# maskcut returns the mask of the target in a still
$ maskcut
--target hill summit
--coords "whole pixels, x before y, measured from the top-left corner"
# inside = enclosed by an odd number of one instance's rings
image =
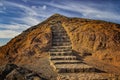
[[[117,79],[119,78],[120,70],[120,25],[115,23],[108,22],[99,20],[95,20],[80,18],[72,18],[68,17],[58,14],[54,14],[46,20],[41,23],[31,27],[28,29],[24,31],[19,35],[14,38],[4,46],[0,47],[0,72],[2,77],[0,78],[3,79],[14,80],[15,76],[16,74],[16,78],[22,80],[28,80],[28,78],[30,78],[34,80],[66,80],[68,75],[68,80],[73,80],[77,79],[79,80],[83,78],[83,80],[100,79],[110,79],[112,78]],[[73,75],[73,73],[77,73]],[[100,75],[96,74],[99,73]],[[22,69],[23,73],[21,71]],[[88,75],[88,77],[85,76]],[[74,77],[77,76],[79,77]]]

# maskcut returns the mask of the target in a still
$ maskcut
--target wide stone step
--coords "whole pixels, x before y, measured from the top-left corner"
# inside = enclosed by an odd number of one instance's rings
[[[79,58],[71,58],[73,57],[69,58],[57,57],[59,58],[51,58],[51,60],[79,60]]]
[[[63,51],[61,52],[66,51],[70,51],[72,49],[67,48],[69,49],[51,49],[48,51],[53,52],[58,52]]]
[[[65,36],[53,36],[53,40],[55,38],[61,39],[62,38],[68,38],[70,37],[63,35]]]
[[[52,44],[71,44],[71,42],[67,41],[56,41],[52,42]]]
[[[59,28],[63,28],[64,30],[64,27],[60,26],[53,26],[50,28],[54,29]]]
[[[70,46],[53,46],[49,49],[71,49],[72,51],[72,47]]]
[[[54,30],[64,30],[64,28],[62,27],[54,27],[50,29]]]
[[[56,42],[70,42],[70,40],[68,39],[54,39],[51,41]]]
[[[60,64],[80,64],[84,62],[80,61],[78,62],[56,62],[54,63],[55,65]]]
[[[54,41],[51,43],[58,44],[64,43],[67,44],[65,43],[71,44],[71,42],[69,41]]]
[[[74,73],[87,72],[95,72],[95,68],[57,68],[58,73]]]
[[[51,39],[53,40],[56,41],[54,40],[65,41],[70,41],[70,39],[68,38],[55,38]]]
[[[68,56],[75,55],[73,53],[50,53],[50,56]]]
[[[81,60],[53,60],[51,61],[55,64],[72,64],[83,63]]]
[[[72,48],[72,46],[70,45],[68,46],[52,46],[52,48],[57,48],[55,49],[60,48],[62,49],[67,48]]]
[[[61,73],[73,73],[86,72],[96,72],[97,68],[96,70],[94,67],[87,65],[83,63],[78,63],[80,64],[57,64],[55,65],[58,72]]]
[[[50,53],[61,54],[68,53],[72,53],[72,51],[68,51],[58,52],[51,52],[50,50]]]
[[[56,27],[51,27],[52,30],[64,30],[64,28],[62,27],[54,26]]]
[[[61,27],[57,28],[52,28],[52,30],[53,30],[56,31],[54,30],[59,31],[65,31],[64,28],[59,28]]]
[[[76,56],[51,56],[51,58],[76,58]]]
[[[60,33],[62,32],[58,33],[54,33],[53,31],[52,35],[55,36],[68,36],[67,33]]]
[[[60,30],[52,30],[53,33],[66,33],[66,31]]]
[[[64,33],[65,34],[59,33],[53,33],[52,36],[68,36],[68,35]]]
[[[117,80],[113,77],[115,77],[114,74],[102,73],[76,73],[78,74],[72,73],[59,73],[60,79],[61,80]],[[111,77],[112,77],[112,78],[111,79]]]
[[[52,32],[52,36],[68,36],[69,37],[67,33],[65,32]]]
[[[61,64],[55,65],[57,69],[58,68],[69,68],[67,69],[74,68],[78,68],[76,69],[81,68],[93,68],[93,67],[88,65],[84,63],[80,63],[82,64]]]
[[[81,59],[75,56],[51,56],[51,60],[79,60]]]
[[[71,43],[52,43],[53,46],[60,46],[71,45]]]

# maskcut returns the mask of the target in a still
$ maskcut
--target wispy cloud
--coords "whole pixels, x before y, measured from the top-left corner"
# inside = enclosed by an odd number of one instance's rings
[[[23,30],[28,28],[28,25],[22,24],[13,23],[11,24],[0,24],[0,29],[7,30],[19,31],[19,32]]]
[[[22,0],[23,2],[27,2],[29,0]]]
[[[5,1],[2,3],[6,4],[11,7],[16,7],[20,9],[24,10],[24,11],[27,15],[32,16],[39,15],[35,12],[37,11],[32,10],[29,6],[27,6],[20,4],[8,1]]]
[[[0,30],[0,38],[12,38],[17,35],[21,33],[16,31],[10,30]]]
[[[1,28],[0,33],[0,38],[12,38],[21,33],[21,32],[29,27],[28,25],[22,24],[13,23],[11,24],[0,24],[0,30]]]
[[[41,20],[35,17],[32,17],[26,16],[22,18],[14,18],[14,20],[22,22],[25,24],[29,25],[27,26],[32,26],[38,24]]]
[[[0,28],[4,28],[4,30],[0,30],[0,38],[11,38],[17,35],[24,30],[29,27],[37,24],[44,20],[46,18],[55,13],[58,13],[69,16],[75,16],[74,12],[75,13],[77,14],[77,18],[79,15],[79,17],[95,19],[107,20],[112,22],[118,21],[120,24],[120,12],[116,11],[114,8],[115,4],[110,3],[109,5],[104,5],[108,3],[103,4],[87,2],[78,0],[79,1],[69,0],[59,1],[53,0],[49,1],[33,0],[21,0],[25,3],[24,4],[15,2],[10,2],[12,1],[5,0],[4,2],[3,0],[1,4],[0,2],[0,7],[4,8],[11,7],[9,8],[19,9],[16,11],[10,11],[15,14],[18,13],[20,14],[16,17],[12,17],[12,18],[9,24],[0,23]],[[5,10],[1,8],[0,13],[5,13]],[[30,5],[27,4],[31,3],[30,4]]]
[[[3,6],[3,3],[1,1],[0,6]]]
[[[38,24],[41,20],[36,17],[37,16],[38,16],[37,12],[33,10],[33,9],[28,6],[27,6],[20,4],[7,1],[4,1],[2,5],[2,6],[6,5],[10,7],[17,8],[22,10],[24,11],[20,13],[22,13],[21,16],[23,17],[18,18],[14,18],[13,16],[12,20],[15,20],[10,22],[12,23],[8,24],[0,24],[0,28],[4,30],[0,30],[0,38],[12,38],[17,35],[19,34],[24,30],[31,26]],[[5,11],[0,11],[2,13]],[[18,23],[20,22],[23,24]]]
[[[82,2],[82,3],[66,1],[67,2],[53,3],[46,3],[46,4],[51,6],[54,7],[65,10],[76,12],[82,14],[81,18],[82,17],[90,18],[99,19],[104,19],[102,20],[106,19],[105,20],[109,19],[115,21],[113,20],[118,20],[120,18],[120,14],[118,14],[115,12],[111,10],[112,11],[109,11],[105,10],[107,11],[103,10],[106,8],[111,8],[113,7],[108,7],[107,4],[105,8],[104,6],[104,9],[99,9],[98,7],[103,5],[101,4],[96,4],[98,5],[94,4],[88,3],[85,5],[86,4]]]

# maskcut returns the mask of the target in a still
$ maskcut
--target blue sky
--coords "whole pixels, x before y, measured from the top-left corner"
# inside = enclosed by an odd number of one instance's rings
[[[120,0],[0,0],[0,45],[2,45],[8,42],[9,40],[10,39],[21,33],[24,30],[30,27],[31,26],[35,25],[39,23],[44,20],[50,16],[55,13],[58,13],[66,16],[73,17],[78,17],[85,18],[96,19],[108,21],[118,23],[120,24]]]

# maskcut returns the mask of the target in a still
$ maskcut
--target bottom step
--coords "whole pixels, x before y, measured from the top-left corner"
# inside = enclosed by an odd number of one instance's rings
[[[58,76],[60,80],[116,80],[116,78],[114,74],[100,73],[60,73]]]
[[[95,68],[57,68],[58,73],[85,73],[83,72],[88,73],[86,72],[91,73],[104,73],[104,71],[99,70]]]

